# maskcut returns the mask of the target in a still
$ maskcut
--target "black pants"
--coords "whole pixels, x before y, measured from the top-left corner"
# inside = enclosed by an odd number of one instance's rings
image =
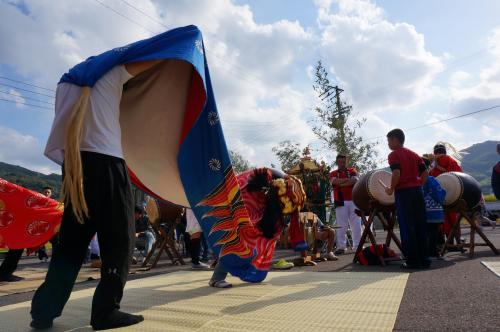
[[[438,247],[439,231],[439,227],[442,223],[427,223],[429,254],[430,257],[438,257],[439,255]]]
[[[24,250],[25,249],[14,249],[8,251],[0,267],[0,278],[3,279],[8,279],[13,273],[17,268],[20,259]]]
[[[88,244],[97,230],[102,262],[101,278],[93,297],[91,323],[119,308],[130,266],[130,261],[133,248],[135,228],[133,213],[133,199],[130,182],[125,163],[122,159],[100,154],[88,152],[82,152],[83,180],[85,197],[89,210],[89,217],[82,225],[78,222],[72,211],[70,202],[65,208],[62,220],[59,242],[51,260],[45,281],[36,292],[33,298],[31,312],[33,319],[41,321],[50,321],[61,315],[63,309],[70,295],[76,279],[87,252]]]
[[[425,267],[429,266],[430,262],[428,258],[428,246],[427,221],[425,204],[422,187],[409,188],[399,189],[395,191],[395,196],[397,215],[400,228],[400,234],[403,253],[408,264],[418,267]]]
[[[38,258],[39,260],[43,260],[44,258],[48,258],[48,255],[45,248],[45,244],[44,246],[40,247],[37,252]],[[59,235],[58,233],[54,235],[48,242],[50,242],[52,246],[52,253],[53,253],[56,247],[59,240]]]

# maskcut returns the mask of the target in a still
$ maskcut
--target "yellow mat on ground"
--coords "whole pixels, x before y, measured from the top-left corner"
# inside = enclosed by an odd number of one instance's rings
[[[500,277],[500,261],[481,261],[481,263],[493,273],[499,277]]]
[[[121,330],[138,331],[337,331],[391,331],[394,325],[407,280],[409,274],[397,273],[339,272],[335,273],[321,272],[271,272],[265,282],[258,284],[245,283],[233,278],[228,278],[235,285],[230,289],[215,289],[206,285],[212,272],[190,271],[183,271],[164,275],[134,280],[127,284],[122,306],[125,311],[144,314],[145,319],[144,323]],[[91,299],[94,289],[74,291],[61,317],[56,320],[52,331],[88,331]],[[29,317],[29,301],[18,304],[0,307],[0,331],[28,331]]]

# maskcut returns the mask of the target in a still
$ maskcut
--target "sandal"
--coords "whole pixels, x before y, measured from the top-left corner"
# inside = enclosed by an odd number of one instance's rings
[[[209,282],[209,286],[217,288],[231,288],[232,286],[232,284],[224,280],[222,280],[214,281],[216,280],[212,280]]]

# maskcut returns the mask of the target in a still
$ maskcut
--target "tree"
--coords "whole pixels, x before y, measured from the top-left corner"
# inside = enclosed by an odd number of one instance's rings
[[[286,171],[292,167],[299,162],[301,156],[300,154],[301,152],[300,143],[289,140],[284,140],[286,141],[281,141],[278,145],[272,148],[272,151],[277,157],[280,162],[282,170]]]
[[[231,150],[229,150],[229,154],[232,165],[234,170],[237,174],[248,170],[251,168],[249,161],[245,159],[242,155],[235,151]]]
[[[366,119],[359,120],[350,118],[352,111],[352,106],[348,105],[340,100],[340,94],[343,90],[336,86],[332,86],[328,77],[328,73],[320,60],[318,62],[315,69],[315,80],[313,87],[318,96],[322,101],[322,105],[315,108],[317,118],[312,128],[317,137],[324,143],[325,147],[338,153],[348,156],[351,165],[355,167],[361,172],[375,169],[376,165],[375,159],[378,153],[374,150],[376,143],[367,143],[355,132],[365,123]]]

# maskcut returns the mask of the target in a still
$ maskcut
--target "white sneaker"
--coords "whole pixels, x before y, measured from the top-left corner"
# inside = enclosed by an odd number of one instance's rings
[[[233,285],[225,280],[223,280],[215,281],[211,280],[209,283],[209,286],[217,288],[231,288],[232,286]]]
[[[193,270],[210,270],[210,266],[209,265],[202,262],[200,262],[197,264],[192,263],[192,266],[191,266]]]
[[[332,252],[328,252],[330,253],[327,253],[326,257],[328,261],[337,261],[338,259],[338,257]]]

